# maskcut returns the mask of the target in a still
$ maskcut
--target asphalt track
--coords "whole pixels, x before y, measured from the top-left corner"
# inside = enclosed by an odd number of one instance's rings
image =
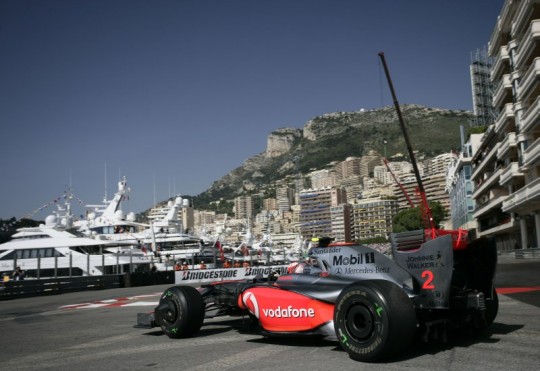
[[[157,329],[138,329],[133,327],[138,312],[151,311],[158,299],[158,295],[168,286],[155,286],[87,292],[11,300],[0,302],[0,370],[145,370],[149,369],[170,370],[296,370],[412,370],[535,370],[540,363],[540,261],[502,261],[499,266],[496,281],[500,296],[500,310],[493,326],[484,334],[472,337],[466,334],[453,334],[447,344],[414,342],[409,353],[385,363],[365,364],[352,361],[336,342],[300,338],[288,339],[270,339],[261,337],[249,326],[249,322],[237,317],[224,317],[208,320],[195,338],[180,340],[169,339]]]

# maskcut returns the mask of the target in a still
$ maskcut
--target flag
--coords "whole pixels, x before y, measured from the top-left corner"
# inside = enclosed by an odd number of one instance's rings
[[[222,245],[221,244],[218,239],[217,241],[216,239],[215,247],[216,246],[220,253],[220,260],[223,261],[225,260],[225,258]]]

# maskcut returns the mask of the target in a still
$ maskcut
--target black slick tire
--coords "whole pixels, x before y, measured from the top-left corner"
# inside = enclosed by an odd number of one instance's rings
[[[489,327],[494,321],[498,313],[499,305],[498,295],[495,289],[493,289],[492,293],[491,298],[486,298],[485,301],[486,306],[485,317],[485,328]]]
[[[191,337],[199,331],[203,323],[205,311],[205,305],[202,297],[198,291],[194,288],[189,286],[174,286],[164,291],[158,305],[155,309],[155,314],[156,322],[161,328],[164,333],[170,338],[186,338]]]
[[[354,283],[344,289],[337,298],[334,314],[334,324],[337,338],[341,346],[349,355],[354,360],[366,362],[380,361],[384,358],[389,358],[403,351],[412,343],[416,330],[417,319],[413,304],[403,290],[391,282],[382,280],[368,280]]]

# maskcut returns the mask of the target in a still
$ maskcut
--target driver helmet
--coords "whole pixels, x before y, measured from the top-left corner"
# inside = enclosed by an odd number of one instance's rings
[[[294,273],[303,273],[306,263],[302,262],[294,262],[290,264],[289,264],[287,268],[287,273],[291,274]]]

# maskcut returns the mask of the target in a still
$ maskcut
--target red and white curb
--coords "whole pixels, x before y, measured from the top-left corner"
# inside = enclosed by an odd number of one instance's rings
[[[106,307],[127,307],[150,306],[157,306],[159,301],[146,301],[141,299],[155,298],[161,295],[161,293],[155,293],[157,294],[140,295],[136,296],[115,298],[115,299],[102,300],[90,302],[73,304],[61,306],[58,308],[63,309],[88,309]]]

